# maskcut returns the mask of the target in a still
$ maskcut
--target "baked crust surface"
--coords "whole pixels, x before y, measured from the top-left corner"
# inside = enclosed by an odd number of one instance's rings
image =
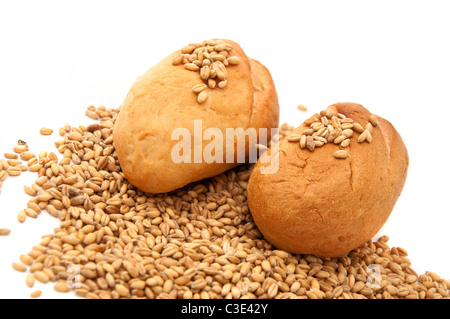
[[[191,91],[193,87],[202,82],[198,72],[189,71],[182,65],[172,66],[172,61],[181,51],[174,52],[152,67],[136,80],[129,91],[122,105],[113,131],[114,143],[122,170],[131,184],[146,192],[153,193],[162,193],[174,190],[195,181],[214,176],[240,164],[235,162],[226,164],[225,132],[227,128],[277,128],[279,123],[279,109],[277,93],[269,71],[260,62],[248,58],[240,46],[231,40],[223,40],[233,46],[231,54],[240,57],[240,64],[228,66],[228,82],[224,89],[217,88],[209,90],[207,100],[200,105],[197,101],[197,95]],[[218,128],[224,133],[224,163],[194,163],[194,120],[201,120],[203,132],[208,128]],[[178,128],[187,128],[191,134],[191,163],[175,163],[171,157],[172,148],[181,140],[171,140],[172,132]],[[203,148],[210,142],[203,141]]]
[[[370,240],[381,228],[388,218],[404,186],[409,162],[408,153],[401,137],[389,121],[378,116],[379,125],[374,128],[371,143],[357,143],[357,134],[353,134],[348,150],[351,155],[345,159],[337,159],[332,155],[341,147],[333,143],[329,143],[312,151],[300,148],[298,143],[289,142],[285,139],[281,140],[279,146],[279,171],[274,174],[261,174],[261,168],[265,165],[259,161],[255,166],[249,181],[247,191],[249,207],[256,224],[268,241],[278,248],[287,250],[293,253],[312,254],[322,257],[333,257],[342,255]],[[364,126],[367,122],[371,113],[361,105],[354,103],[337,103],[328,107],[343,114]],[[303,124],[291,132],[301,134],[307,126]]]

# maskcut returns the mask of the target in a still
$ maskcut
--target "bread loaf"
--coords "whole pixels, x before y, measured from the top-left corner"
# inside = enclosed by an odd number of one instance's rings
[[[227,53],[240,63],[229,64],[226,70],[228,76],[225,82],[220,83],[219,74],[212,81],[216,88],[207,87],[200,95],[192,90],[200,84],[208,85],[209,81],[204,81],[193,63],[183,63],[177,60],[181,52],[189,52],[192,48],[184,48],[169,55],[138,78],[129,91],[121,107],[114,129],[114,143],[122,170],[131,184],[146,192],[155,193],[169,192],[195,181],[214,176],[240,164],[237,160],[226,161],[226,142],[224,137],[223,144],[223,160],[210,163],[201,158],[201,162],[197,162],[194,153],[198,140],[194,140],[195,123],[201,123],[201,135],[209,128],[217,128],[225,137],[227,128],[242,128],[244,132],[247,128],[268,129],[279,127],[279,108],[276,90],[269,71],[261,63],[248,57],[237,43],[230,40],[212,40],[216,43],[225,43],[233,48]],[[173,152],[181,138],[172,135],[179,128],[187,129],[190,133],[191,151],[190,161],[178,162],[173,160]],[[209,141],[201,141],[200,149],[204,150]],[[247,154],[249,145],[245,147]]]
[[[287,250],[293,253],[312,254],[322,257],[333,257],[342,255],[370,240],[381,228],[388,218],[403,188],[406,179],[409,160],[407,150],[401,137],[389,121],[379,117],[373,128],[370,143],[367,141],[357,142],[361,135],[355,131],[350,138],[350,144],[344,148],[340,144],[331,142],[311,150],[300,147],[299,142],[289,142],[286,137],[279,142],[279,168],[275,174],[262,174],[261,169],[268,164],[257,161],[247,187],[249,208],[256,224],[268,241],[278,248]],[[369,121],[371,113],[361,105],[354,103],[338,103],[328,107],[327,111],[342,114],[365,127]],[[302,124],[291,133],[301,135],[311,125]],[[348,156],[334,156],[336,151],[348,152]],[[319,119],[324,115],[316,114],[316,118]]]

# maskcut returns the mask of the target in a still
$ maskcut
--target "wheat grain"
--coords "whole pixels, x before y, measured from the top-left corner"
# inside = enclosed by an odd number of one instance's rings
[[[431,272],[418,276],[412,269],[405,250],[400,248],[389,249],[386,236],[375,242],[369,242],[343,256],[323,259],[312,255],[295,255],[283,250],[276,249],[264,239],[254,223],[247,204],[246,189],[252,166],[241,166],[207,180],[197,182],[167,194],[150,194],[142,192],[128,183],[120,169],[111,136],[112,126],[106,123],[105,128],[95,127],[70,128],[59,147],[69,162],[62,164],[55,155],[39,154],[39,162],[42,166],[35,183],[26,190],[32,197],[28,206],[19,213],[24,222],[28,213],[37,215],[41,210],[46,210],[60,220],[60,226],[54,229],[54,233],[42,237],[39,243],[27,254],[21,256],[20,261],[38,282],[55,282],[55,290],[66,292],[70,287],[77,296],[87,298],[341,298],[406,298],[448,298],[450,281],[443,279]],[[119,111],[90,108],[99,116],[99,120],[114,122]],[[298,142],[306,148],[306,141],[324,143],[325,137],[302,134]],[[72,267],[78,270],[79,286],[75,288],[67,281],[74,278]],[[336,118],[345,119],[342,115],[323,113],[330,123]],[[288,136],[293,128],[284,124],[281,135]],[[71,162],[71,153],[79,153],[79,164]],[[373,276],[368,266],[376,266],[380,277]]]
[[[44,127],[40,129],[40,134],[43,135],[51,135],[53,132],[53,130],[49,128],[45,127]]]
[[[0,228],[0,236],[6,236],[10,234],[11,230],[6,228]]]
[[[201,80],[211,89],[213,89],[217,86],[221,89],[225,88],[228,82],[228,75],[227,66],[239,64],[240,60],[238,56],[229,56],[229,52],[233,50],[232,46],[220,40],[205,40],[205,41],[186,46],[180,50],[180,54],[175,57],[172,61],[173,65],[183,64],[186,69],[192,71],[199,71]],[[197,102],[201,105],[206,99],[208,95],[202,94],[203,88],[195,86],[193,92],[202,96],[197,98]],[[217,77],[217,81],[213,80]]]
[[[40,290],[36,290],[30,293],[30,295],[31,298],[37,298],[41,297],[42,293],[42,291]]]

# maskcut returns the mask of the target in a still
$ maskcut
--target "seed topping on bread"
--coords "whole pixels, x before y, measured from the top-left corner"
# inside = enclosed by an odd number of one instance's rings
[[[228,82],[228,74],[227,67],[230,66],[239,64],[240,60],[238,56],[231,56],[230,53],[233,49],[232,45],[229,44],[222,40],[215,40],[206,40],[199,43],[193,43],[182,48],[179,55],[173,59],[172,64],[175,65],[179,65],[183,64],[187,70],[198,72],[203,82],[193,87],[192,90],[197,96],[197,102],[201,104],[208,98],[208,88],[213,89],[217,87],[221,89],[225,88]]]
[[[349,152],[345,149],[350,146],[350,138],[355,133],[359,133],[357,140],[358,143],[366,142],[371,143],[374,129],[378,124],[377,116],[371,114],[367,122],[364,126],[356,122],[351,118],[344,115],[333,110],[326,109],[320,112],[320,116],[316,115],[305,120],[303,124],[308,126],[301,134],[293,133],[287,136],[288,142],[298,142],[302,149],[307,149],[311,151],[328,143],[332,143],[340,145],[341,149],[334,153],[335,158],[340,159],[344,159],[350,156]]]

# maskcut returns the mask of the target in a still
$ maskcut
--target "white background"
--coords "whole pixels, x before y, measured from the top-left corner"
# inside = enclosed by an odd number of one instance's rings
[[[0,1],[0,155],[10,152],[18,139],[27,141],[32,151],[55,150],[53,143],[58,138],[57,129],[67,122],[76,125],[91,123],[83,114],[88,105],[115,107],[119,106],[136,77],[170,53],[189,43],[211,38],[228,38],[240,43],[247,54],[265,64],[271,72],[277,87],[281,109],[281,121],[297,126],[308,116],[335,102],[346,101],[361,103],[373,113],[390,120],[401,134],[409,150],[410,166],[406,185],[388,221],[379,234],[390,236],[390,246],[400,246],[408,251],[414,269],[419,273],[431,270],[446,278],[450,278],[449,234],[450,229],[449,186],[450,177],[448,149],[450,106],[450,25],[448,1],[209,1]],[[0,228],[12,229],[11,235],[0,238],[0,298],[27,298],[32,290],[24,286],[25,274],[13,271],[10,264],[37,244],[41,236],[52,232],[59,222],[44,212],[35,220],[29,219],[22,225],[16,221],[17,212],[26,207],[28,197],[23,192],[23,185],[31,185],[37,175],[28,172],[19,177],[6,179],[0,192]],[[68,298],[74,295],[54,293],[51,285],[36,285],[34,289],[42,289],[44,298]],[[50,137],[39,136],[39,129],[44,126],[52,127],[56,132]],[[306,113],[296,109],[298,103],[309,107]]]

